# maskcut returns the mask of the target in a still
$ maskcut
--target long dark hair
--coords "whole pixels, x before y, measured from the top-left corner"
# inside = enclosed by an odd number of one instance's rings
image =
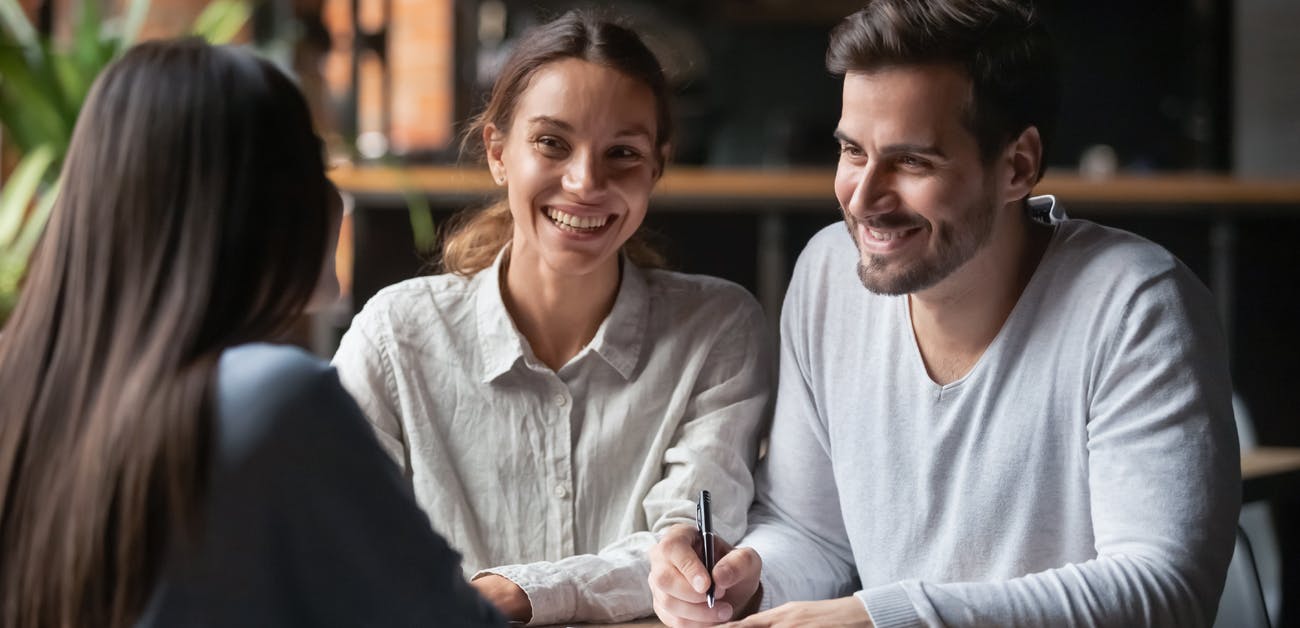
[[[60,194],[17,308],[0,338],[0,623],[10,628],[37,626],[129,626],[139,616],[158,578],[165,554],[192,533],[201,505],[212,432],[212,394],[216,364],[224,347],[272,336],[302,309],[316,284],[324,257],[330,218],[323,156],[303,97],[281,71],[245,52],[189,40],[140,44],[107,69],[96,82],[80,115],[63,172]]]
[[[645,84],[654,95],[656,116],[655,158],[659,161],[660,173],[666,159],[664,152],[672,136],[669,89],[660,63],[634,31],[590,12],[573,10],[552,21],[532,29],[523,37],[502,68],[483,112],[472,120],[464,136],[463,152],[469,153],[481,148],[482,131],[489,123],[507,133],[511,127],[517,103],[539,70],[552,62],[574,58],[606,66]],[[487,207],[459,215],[445,239],[440,261],[443,270],[463,275],[471,275],[491,265],[496,255],[511,237],[513,225],[508,203],[502,200]],[[663,267],[664,258],[637,233],[623,247],[632,262],[644,267]]]

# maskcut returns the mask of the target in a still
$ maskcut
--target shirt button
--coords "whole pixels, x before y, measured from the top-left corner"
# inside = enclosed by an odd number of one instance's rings
[[[562,499],[567,497],[568,493],[567,487],[563,484],[557,484],[554,488],[554,495],[558,498]]]
[[[554,399],[555,405],[562,407],[566,405],[568,401],[567,397],[563,394],[557,394]]]

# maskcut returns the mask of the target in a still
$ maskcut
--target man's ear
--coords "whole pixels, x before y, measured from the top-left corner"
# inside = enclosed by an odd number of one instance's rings
[[[489,168],[494,180],[498,184],[505,184],[507,175],[503,158],[503,153],[505,145],[505,134],[491,122],[483,127],[482,139]]]
[[[1004,181],[1006,187],[1003,202],[1008,203],[1018,201],[1028,196],[1038,181],[1043,159],[1043,148],[1040,134],[1036,126],[1029,126],[1006,149],[1004,157],[1007,168]]]

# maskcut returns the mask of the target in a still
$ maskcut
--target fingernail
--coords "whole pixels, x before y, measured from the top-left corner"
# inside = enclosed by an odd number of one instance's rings
[[[731,617],[732,611],[731,607],[728,605],[721,605],[716,608],[717,614],[717,619],[720,621],[726,621]]]
[[[705,579],[700,576],[696,576],[693,581],[693,588],[699,592],[704,592],[707,588],[707,583]]]

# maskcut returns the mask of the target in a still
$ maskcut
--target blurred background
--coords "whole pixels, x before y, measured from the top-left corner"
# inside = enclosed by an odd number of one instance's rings
[[[675,155],[646,221],[676,269],[725,276],[753,290],[775,321],[792,265],[808,236],[839,218],[831,187],[835,157],[831,134],[839,116],[839,85],[822,64],[829,28],[860,5],[850,0],[683,0],[592,2],[537,0],[256,0],[216,3],[200,0],[0,0],[6,26],[0,61],[0,141],[5,197],[0,204],[0,268],[0,278],[18,291],[22,233],[39,228],[41,190],[50,188],[62,153],[41,153],[30,132],[47,106],[75,119],[75,90],[64,89],[64,105],[17,99],[34,41],[79,63],[85,78],[93,78],[92,52],[109,59],[113,43],[199,31],[253,47],[292,72],[307,95],[350,209],[337,257],[345,296],[336,309],[305,324],[299,340],[327,357],[356,310],[382,286],[427,271],[440,229],[454,212],[484,204],[494,190],[483,167],[460,159],[459,131],[476,110],[522,30],[574,6],[599,6],[631,23],[659,55],[676,93]],[[1045,0],[1038,5],[1061,55],[1063,97],[1058,133],[1047,155],[1050,171],[1038,190],[1057,195],[1071,214],[1137,232],[1171,249],[1212,288],[1230,338],[1235,384],[1250,446],[1300,447],[1300,403],[1291,370],[1300,358],[1300,31],[1300,2],[1292,0]],[[1246,491],[1268,538],[1253,541],[1274,625],[1300,626],[1300,535],[1300,483],[1294,467]],[[18,16],[30,23],[31,34],[13,32]]]

